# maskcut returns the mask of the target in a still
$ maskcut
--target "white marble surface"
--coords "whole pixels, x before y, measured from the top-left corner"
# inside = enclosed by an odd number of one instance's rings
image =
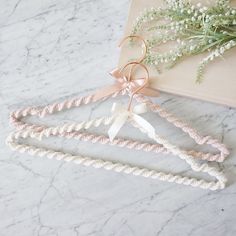
[[[40,105],[89,92],[113,81],[106,73],[116,65],[119,52],[116,46],[121,37],[128,11],[129,0],[114,1],[96,0],[0,0],[0,7],[0,156],[0,236],[32,236],[36,235],[55,236],[95,235],[100,236],[123,235],[152,236],[156,235],[165,236],[203,236],[236,236],[236,144],[236,110],[221,106],[164,94],[155,101],[191,124],[203,134],[209,134],[222,140],[227,144],[231,151],[229,159],[218,167],[225,171],[229,181],[227,188],[221,191],[214,192],[115,173],[83,167],[12,152],[4,143],[7,134],[13,129],[7,122],[10,111],[29,105]],[[123,160],[159,169],[192,174],[187,165],[175,157],[150,154],[79,142],[59,140],[47,140],[46,145],[82,154],[93,155],[107,159]],[[50,117],[47,121],[53,124],[63,121],[81,120],[87,118],[109,113],[111,101]],[[180,131],[160,119],[152,113],[148,118],[154,123],[161,134],[169,137],[174,142],[186,147],[198,148]],[[145,138],[135,130],[128,128],[140,139]],[[122,135],[128,134],[123,130]]]

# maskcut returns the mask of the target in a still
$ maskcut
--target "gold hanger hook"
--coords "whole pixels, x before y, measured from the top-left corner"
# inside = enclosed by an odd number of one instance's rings
[[[128,39],[132,39],[135,38],[141,41],[143,45],[144,49],[145,50],[141,53],[143,54],[142,57],[137,61],[140,63],[145,59],[147,52],[147,45],[145,41],[141,36],[135,35],[131,35],[124,37],[119,44],[119,47],[121,47],[124,42]]]
[[[145,59],[147,52],[147,45],[145,41],[141,36],[135,35],[130,35],[125,37],[124,37],[119,44],[119,47],[121,47],[126,40],[131,39],[135,39],[133,38],[140,40],[142,43],[142,48],[144,48],[143,52],[142,50],[142,55],[140,59],[136,61],[139,63],[140,63]],[[132,66],[129,72],[128,81],[132,80],[131,79],[131,77],[134,67],[136,66]]]
[[[138,93],[141,90],[148,84],[150,76],[149,77],[149,73],[147,67],[139,62],[129,62],[131,63],[127,63],[123,68],[121,68],[120,72],[122,73],[125,69],[127,67],[131,65],[138,65],[140,66],[145,70],[146,74],[146,75],[143,85],[142,85],[134,91],[132,93],[130,97],[129,103],[128,106],[128,110],[130,110],[132,102],[134,95]]]

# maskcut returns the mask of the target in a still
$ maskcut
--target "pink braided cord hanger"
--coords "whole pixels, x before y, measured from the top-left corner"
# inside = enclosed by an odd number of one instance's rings
[[[210,136],[202,136],[198,134],[196,130],[192,128],[184,122],[180,120],[170,113],[163,108],[158,105],[153,103],[150,99],[140,94],[136,94],[134,97],[138,102],[142,103],[146,103],[150,110],[158,114],[190,136],[196,143],[200,145],[207,144],[212,146],[221,152],[217,154],[205,153],[192,150],[186,152],[190,154],[195,158],[204,160],[211,161],[223,162],[229,154],[229,152],[225,145],[216,139],[215,139]],[[10,121],[14,126],[18,130],[30,129],[36,132],[40,132],[44,129],[49,127],[43,125],[39,125],[27,123],[22,119],[31,116],[45,117],[45,116],[54,114],[61,111],[68,110],[75,107],[80,107],[81,105],[85,105],[99,101],[93,97],[97,94],[92,94],[84,97],[67,99],[61,102],[57,102],[43,107],[27,107],[23,109],[17,110],[10,114]],[[161,153],[168,154],[169,151],[159,144],[151,144],[134,140],[116,138],[111,142],[108,137],[104,135],[92,134],[85,131],[78,132],[72,132],[60,134],[60,136],[66,136],[70,135],[74,137],[79,137],[80,140],[85,141],[89,141],[95,143],[107,144],[121,147],[125,147],[131,149],[142,150],[148,152],[152,151],[157,153]],[[125,89],[103,98],[100,100],[105,100],[110,97],[116,97],[119,95],[124,95],[128,92],[130,92]]]

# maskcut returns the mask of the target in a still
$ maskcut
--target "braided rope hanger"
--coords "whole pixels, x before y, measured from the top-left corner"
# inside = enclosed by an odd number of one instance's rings
[[[74,156],[69,154],[65,154],[52,150],[44,149],[29,145],[20,144],[17,142],[19,138],[25,138],[29,137],[33,138],[42,139],[43,137],[58,136],[62,136],[68,138],[73,138],[73,131],[79,132],[82,129],[88,129],[93,126],[96,127],[100,126],[101,124],[108,125],[114,120],[114,117],[103,117],[94,120],[86,121],[88,122],[66,124],[61,126],[51,127],[42,129],[41,131],[37,130],[28,129],[19,131],[9,136],[7,143],[12,149],[17,150],[21,152],[27,152],[31,154],[50,157],[55,157],[60,159],[64,159],[68,161],[73,160],[77,163],[88,165],[98,168],[97,166],[110,169],[123,172],[152,178],[156,178],[170,182],[174,182],[178,183],[212,190],[221,189],[225,187],[226,178],[223,174],[212,167],[210,167],[206,164],[201,165],[196,162],[191,155],[171,144],[166,140],[155,134],[154,138],[147,134],[151,138],[175,155],[186,161],[191,167],[194,171],[201,172],[205,172],[217,179],[217,182],[211,181],[199,180],[195,178],[189,178],[177,175],[151,170],[145,168],[133,167],[127,164],[119,163],[120,162],[114,163],[105,161],[97,159]],[[136,125],[138,124],[132,124],[138,128],[144,133],[146,132]],[[119,167],[118,169],[114,168],[118,165]],[[78,159],[81,160],[78,163]]]
[[[132,169],[131,173],[153,178],[152,173],[155,173],[156,178],[170,182],[175,182],[213,190],[224,188],[226,180],[223,174],[212,167],[209,167],[207,164],[199,165],[191,158],[195,157],[213,161],[223,161],[228,154],[228,151],[223,144],[209,136],[203,137],[199,135],[191,128],[182,122],[181,122],[163,109],[158,106],[145,97],[139,94],[134,96],[137,101],[145,103],[153,111],[159,113],[160,116],[165,118],[176,126],[179,127],[198,143],[201,144],[207,143],[220,150],[221,154],[213,154],[182,150],[169,143],[158,136],[155,137],[156,144],[141,143],[136,141],[116,139],[112,142],[109,142],[107,137],[99,135],[88,134],[87,132],[81,132],[78,126],[85,125],[83,128],[89,127],[94,121],[82,122],[81,124],[66,124],[65,126],[49,127],[30,124],[20,120],[23,118],[30,115],[36,115],[40,117],[63,110],[97,101],[96,96],[92,95],[76,99],[72,99],[39,108],[28,108],[21,110],[19,110],[11,114],[11,122],[19,129],[27,129],[15,133],[10,136],[7,142],[11,147],[13,149],[34,154],[54,156],[60,159],[61,156],[67,160],[68,155],[74,160],[70,154],[65,154],[51,150],[42,149],[28,145],[18,144],[16,139],[29,137],[34,138],[40,134],[40,137],[59,136],[67,138],[74,138],[93,142],[108,143],[111,145],[117,145],[121,147],[125,146],[129,148],[142,149],[146,151],[151,151],[168,153],[172,153],[179,156],[189,164],[193,170],[206,172],[217,179],[217,182],[207,182],[203,180],[198,180],[194,178],[181,177],[177,175],[167,174],[144,168],[134,167],[120,163],[123,167]],[[91,165],[87,163],[98,163],[101,161],[100,165],[106,169],[106,165],[110,163],[110,168],[116,171],[113,165],[119,165],[119,163],[113,163],[97,159],[85,158],[85,160],[91,160],[88,162],[83,160],[81,164]],[[109,97],[115,97],[120,94],[124,95],[127,91],[130,95],[130,88],[128,85],[126,88],[114,93],[107,97],[103,97],[102,101]],[[75,157],[82,160],[84,157]],[[78,128],[74,129],[73,125],[74,125]],[[95,167],[98,165],[90,164]],[[62,132],[57,132],[58,129]],[[139,170],[138,172],[133,170]]]
[[[229,154],[228,149],[219,141],[209,136],[202,136],[194,129],[184,122],[180,120],[170,113],[163,108],[158,105],[153,103],[150,99],[140,94],[135,94],[134,99],[139,102],[147,104],[147,105],[152,112],[157,113],[163,118],[175,126],[179,128],[185,133],[189,135],[197,144],[201,145],[206,144],[210,145],[220,151],[220,153],[213,154],[200,152],[193,150],[188,151],[193,157],[204,160],[211,161],[223,162]],[[44,117],[50,115],[57,113],[61,111],[68,110],[72,108],[78,107],[99,101],[99,100],[95,99],[97,93],[90,95],[78,98],[74,98],[63,101],[58,103],[54,103],[43,107],[29,107],[12,112],[10,116],[10,121],[17,130],[22,130],[29,129],[39,132],[49,127],[45,125],[39,125],[27,123],[24,119],[30,116]],[[159,152],[166,153],[170,152],[160,144],[151,144],[135,140],[125,139],[120,139],[116,138],[112,143],[107,136],[94,134],[90,134],[81,130],[79,134],[81,140],[85,141],[98,142],[102,144],[116,145],[120,147],[132,148],[139,150]],[[126,88],[120,91],[114,93],[107,97],[100,98],[100,100],[105,100],[110,97],[116,97],[120,95],[124,95],[130,93],[128,85]]]

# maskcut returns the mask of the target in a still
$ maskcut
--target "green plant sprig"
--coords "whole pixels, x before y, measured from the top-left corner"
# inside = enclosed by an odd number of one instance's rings
[[[200,4],[194,5],[188,0],[164,0],[166,4],[166,8],[152,8],[144,11],[142,15],[138,17],[136,22],[133,27],[132,34],[138,34],[145,30],[151,32],[152,36],[147,39],[148,51],[145,59],[145,63],[157,66],[160,64],[165,64],[165,68],[169,69],[185,57],[207,52],[208,54],[199,64],[197,71],[197,82],[201,82],[203,79],[203,74],[207,65],[216,58],[221,56],[227,51],[236,46],[236,9],[230,6],[230,0],[217,0],[215,5],[208,8]],[[177,45],[172,49],[164,53],[157,53],[153,49],[158,46],[169,42],[172,41],[176,41]]]

